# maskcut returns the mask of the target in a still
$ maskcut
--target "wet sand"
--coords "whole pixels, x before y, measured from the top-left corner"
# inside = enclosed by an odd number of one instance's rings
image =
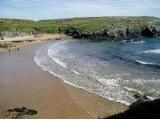
[[[73,87],[62,82],[63,81],[42,70],[40,67],[35,64],[33,58],[37,49],[44,43],[35,44],[23,47],[18,51],[13,49],[10,53],[6,52],[0,52],[0,118],[10,118],[11,116],[5,117],[3,111],[17,107],[21,107],[23,106],[35,110],[39,113],[35,115],[26,115],[22,118],[101,118],[109,116],[118,113],[127,109],[127,107],[121,104],[110,101],[91,93],[85,91],[81,89]]]

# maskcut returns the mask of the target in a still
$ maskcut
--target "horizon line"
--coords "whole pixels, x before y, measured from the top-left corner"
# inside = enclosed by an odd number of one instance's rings
[[[144,16],[143,15],[139,16],[132,16],[128,15],[130,16],[87,16],[89,17],[85,16],[81,16],[77,17],[79,16],[75,17],[71,17],[61,18],[50,18],[42,19],[34,20],[36,19],[22,18],[8,17],[4,17],[0,18],[1,19],[11,19],[24,20],[38,21],[47,20],[61,20],[70,19],[83,18],[98,18],[107,17],[150,17],[159,18],[160,20],[160,17],[158,16],[148,16],[144,15]]]

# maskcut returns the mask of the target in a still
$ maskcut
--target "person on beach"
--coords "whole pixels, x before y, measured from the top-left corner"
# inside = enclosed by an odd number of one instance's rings
[[[9,52],[10,54],[10,50],[9,48]]]

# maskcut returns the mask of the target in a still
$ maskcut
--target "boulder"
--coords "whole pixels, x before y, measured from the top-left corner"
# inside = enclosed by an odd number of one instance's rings
[[[5,112],[10,113],[9,115],[11,115],[7,117],[11,118],[21,118],[26,115],[33,115],[37,114],[37,111],[32,109],[29,109],[25,107],[17,107],[13,109],[9,109]]]
[[[148,95],[144,95],[136,94],[133,96],[138,100],[136,101],[141,102],[150,101],[150,99],[146,96]]]

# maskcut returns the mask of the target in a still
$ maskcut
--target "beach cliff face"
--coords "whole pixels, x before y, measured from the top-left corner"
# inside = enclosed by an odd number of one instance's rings
[[[140,39],[144,37],[160,37],[160,27],[158,26],[143,26],[145,27],[137,28],[131,27],[127,27],[111,29],[111,30],[103,28],[94,32],[82,32],[77,29],[73,27],[67,27],[64,32],[66,34],[70,36],[73,36],[73,38],[84,39],[105,39],[110,40],[108,39],[115,40],[122,40],[126,39],[127,40],[136,39]]]
[[[143,38],[144,37],[155,37],[160,38],[160,26],[146,26],[138,28],[132,27],[126,27],[110,29],[102,28],[94,32],[83,32],[78,29],[74,27],[66,27],[63,31],[59,30],[60,33],[64,33],[69,36],[72,36],[73,38],[80,39],[85,39],[102,40],[100,39],[107,40],[113,40],[117,41],[122,40],[133,40],[131,39],[139,40]],[[4,31],[0,32],[0,39],[3,40],[5,38],[9,38],[22,37],[30,35],[35,35],[35,33],[30,33],[14,31]]]
[[[24,32],[14,31],[1,31],[0,34],[0,39],[3,40],[5,38],[11,38],[22,37],[32,35],[33,35],[35,34],[31,32],[31,33]]]

